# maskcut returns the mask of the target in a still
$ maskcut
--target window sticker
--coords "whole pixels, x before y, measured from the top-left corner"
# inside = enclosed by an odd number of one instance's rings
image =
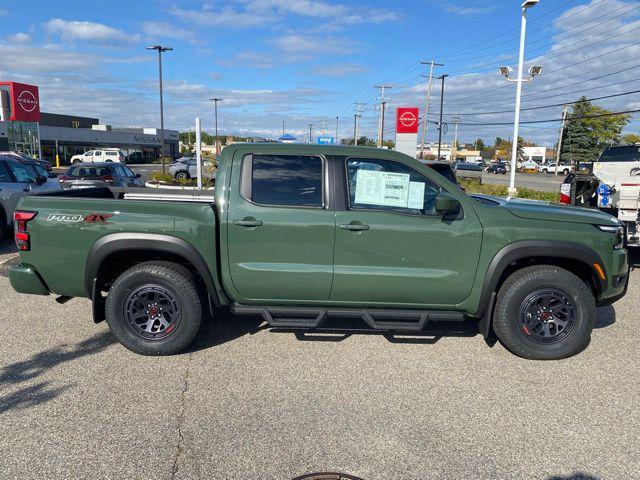
[[[410,174],[372,171],[359,169],[357,172],[356,181],[355,203],[373,205],[407,208],[409,203],[410,181]],[[422,184],[422,190],[424,193],[424,184]]]
[[[408,203],[407,208],[411,209],[423,210],[424,206],[425,182],[410,182],[409,186]]]

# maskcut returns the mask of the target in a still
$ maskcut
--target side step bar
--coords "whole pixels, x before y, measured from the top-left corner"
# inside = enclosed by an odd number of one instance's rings
[[[415,332],[422,331],[430,321],[463,321],[467,318],[463,312],[456,312],[411,310],[356,309],[342,308],[331,308],[325,309],[309,307],[254,306],[253,306],[236,304],[231,307],[232,313],[239,315],[261,315],[269,326],[280,328],[299,328],[316,329],[330,317],[355,318],[363,320],[371,329],[383,331],[406,331]]]

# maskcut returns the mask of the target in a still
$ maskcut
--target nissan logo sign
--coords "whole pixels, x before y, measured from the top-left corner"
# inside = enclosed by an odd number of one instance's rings
[[[38,102],[33,93],[29,91],[25,90],[20,93],[17,98],[17,102],[20,106],[25,112],[30,113],[34,111],[38,106]]]
[[[416,117],[412,112],[408,111],[403,113],[402,114],[399,119],[401,123],[404,127],[410,127],[416,124],[417,119]]]

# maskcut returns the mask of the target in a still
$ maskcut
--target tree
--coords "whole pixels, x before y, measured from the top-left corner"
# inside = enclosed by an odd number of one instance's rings
[[[487,149],[487,147],[484,142],[481,138],[477,138],[474,143],[474,148],[477,150],[481,151],[481,152]]]
[[[564,130],[562,147],[560,155],[561,161],[570,162],[574,164],[581,162],[593,162],[605,146],[620,142],[622,129],[626,126],[630,119],[630,114],[619,114],[613,115],[611,111],[594,105],[583,96],[574,105],[571,112],[568,116],[566,126]]]
[[[622,137],[623,141],[627,144],[640,144],[640,135],[636,134],[627,134]]]

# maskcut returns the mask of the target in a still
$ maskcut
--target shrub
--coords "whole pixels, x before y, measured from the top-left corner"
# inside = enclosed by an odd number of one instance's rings
[[[501,197],[506,197],[508,194],[508,190],[507,186],[490,184],[483,184],[479,181],[474,179],[460,179],[459,184],[466,189],[467,193],[479,193]],[[529,189],[529,188],[522,187],[517,189],[517,197],[520,198],[538,200],[550,202],[559,202],[559,192],[546,192]]]
[[[168,173],[163,173],[160,171],[156,172],[153,172],[150,177],[151,180],[158,182],[163,182],[170,183],[174,180],[172,175]]]

